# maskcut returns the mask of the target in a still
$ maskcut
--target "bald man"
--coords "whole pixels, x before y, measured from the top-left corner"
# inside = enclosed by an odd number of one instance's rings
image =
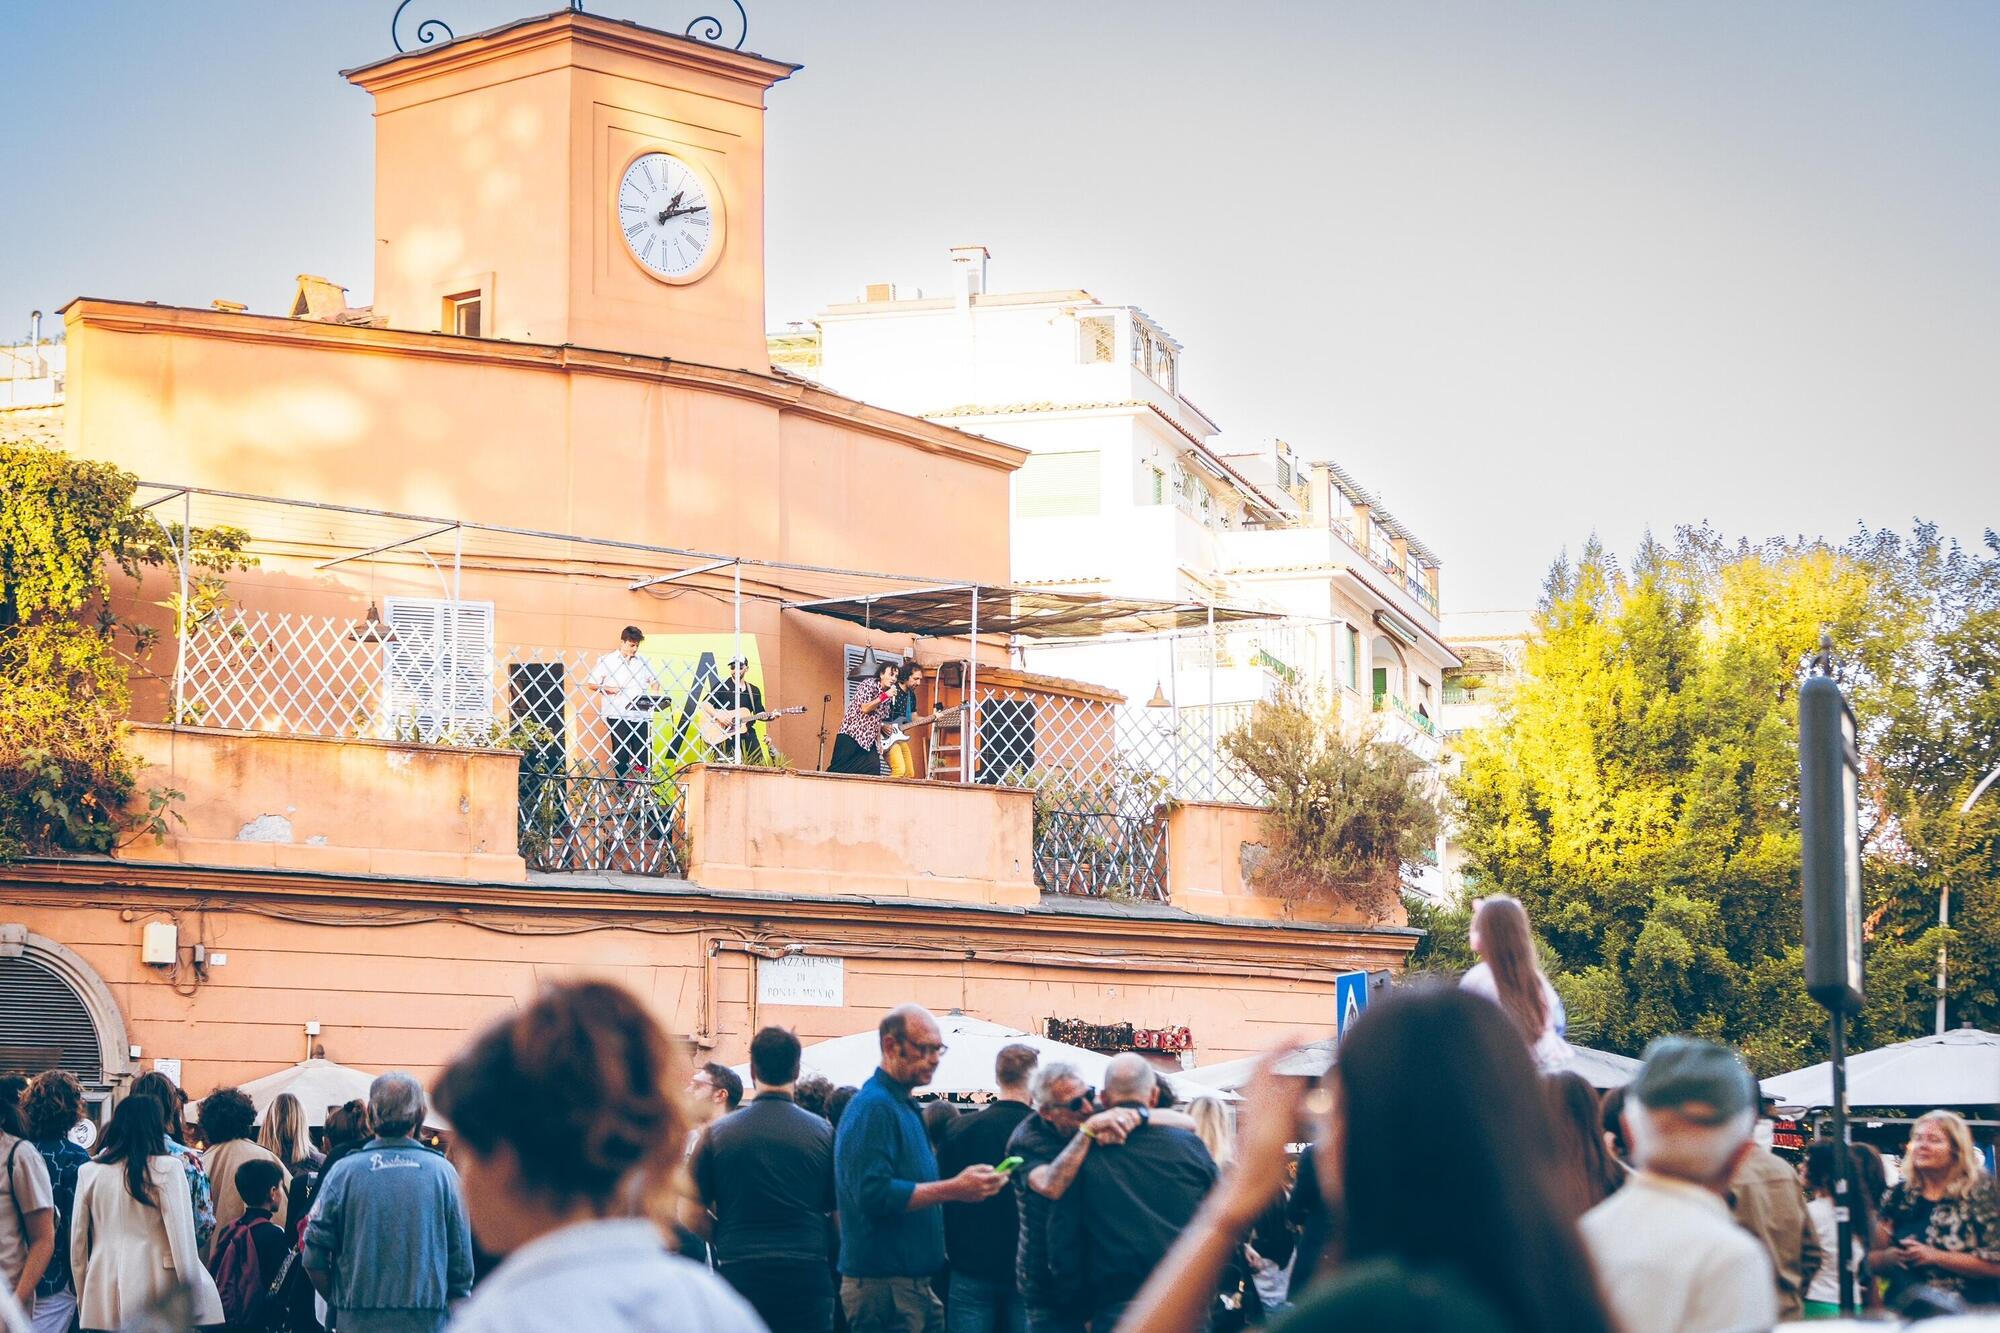
[[[1129,1052],[1115,1056],[1106,1067],[1101,1098],[1106,1107],[1136,1109],[1141,1119],[1117,1152],[1092,1154],[1083,1161],[1074,1182],[1052,1209],[1048,1235],[1048,1256],[1053,1285],[1068,1306],[1088,1311],[1092,1329],[1111,1329],[1193,1217],[1218,1175],[1217,1165],[1192,1130],[1152,1122],[1152,1107],[1157,1098],[1157,1074],[1143,1056]]]
[[[948,1180],[940,1180],[932,1146],[911,1096],[933,1078],[946,1047],[935,1017],[919,1005],[904,1005],[890,1011],[879,1023],[880,1067],[850,1102],[840,1120],[835,1143],[835,1180],[840,1219],[841,1301],[852,1333],[944,1333],[944,1314],[931,1280],[946,1263],[942,1203],[984,1201],[1006,1186],[1008,1179],[987,1164],[972,1164]]]

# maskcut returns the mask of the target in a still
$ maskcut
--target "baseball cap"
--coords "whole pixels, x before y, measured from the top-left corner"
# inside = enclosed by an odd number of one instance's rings
[[[748,660],[741,656],[731,658],[728,665],[732,668],[739,666],[748,666]]]
[[[1701,1039],[1673,1036],[1656,1039],[1645,1051],[1644,1066],[1631,1085],[1629,1094],[1650,1110],[1670,1110],[1703,1125],[1720,1125],[1758,1106],[1758,1086],[1740,1057],[1727,1047]]]

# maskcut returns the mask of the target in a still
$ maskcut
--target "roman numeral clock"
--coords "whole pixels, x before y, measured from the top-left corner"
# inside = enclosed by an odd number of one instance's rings
[[[680,156],[661,151],[645,151],[634,157],[619,178],[614,205],[616,221],[629,254],[649,276],[669,284],[683,285],[697,282],[712,269],[722,250],[725,224],[720,193],[706,171]]]

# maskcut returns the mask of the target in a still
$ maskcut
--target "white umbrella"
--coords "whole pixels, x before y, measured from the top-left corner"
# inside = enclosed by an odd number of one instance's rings
[[[2000,1103],[2000,1035],[1968,1028],[1916,1039],[1849,1056],[1847,1063],[1847,1100],[1850,1106],[1926,1108]],[[1815,1107],[1832,1105],[1831,1064],[1825,1062],[1763,1080],[1763,1090],[1784,1105]]]
[[[1575,1059],[1569,1067],[1585,1077],[1595,1089],[1604,1090],[1628,1084],[1641,1067],[1641,1062],[1624,1056],[1580,1046],[1573,1048]],[[1260,1057],[1252,1056],[1188,1070],[1177,1077],[1183,1082],[1197,1084],[1212,1089],[1237,1090],[1247,1083]],[[1307,1044],[1280,1062],[1277,1070],[1280,1074],[1305,1077],[1320,1077],[1334,1063],[1336,1042],[1332,1039],[1321,1039]]]
[[[1574,1059],[1568,1068],[1581,1075],[1596,1089],[1603,1091],[1625,1086],[1633,1080],[1643,1066],[1643,1061],[1609,1052],[1581,1046],[1573,1046]]]
[[[1200,1067],[1185,1072],[1177,1077],[1181,1082],[1198,1085],[1209,1090],[1234,1092],[1248,1082],[1261,1056],[1253,1055]],[[1278,1063],[1277,1072],[1283,1075],[1316,1078],[1324,1074],[1334,1062],[1335,1039],[1328,1038],[1308,1043]]]
[[[309,1059],[237,1086],[252,1099],[260,1125],[270,1106],[280,1094],[289,1093],[297,1098],[307,1127],[323,1126],[327,1109],[358,1099],[365,1103],[376,1074],[323,1059]],[[433,1128],[448,1129],[448,1123],[435,1109],[427,1108],[425,1123]],[[187,1120],[197,1120],[200,1102],[190,1102],[186,1110]]]
[[[941,1095],[997,1091],[994,1069],[997,1053],[1007,1045],[1022,1044],[1035,1048],[1042,1063],[1061,1061],[1073,1065],[1088,1083],[1099,1088],[1110,1056],[957,1013],[937,1018],[947,1050],[932,1081],[922,1091]],[[876,1028],[808,1045],[802,1052],[800,1074],[824,1076],[837,1086],[864,1084],[880,1064],[880,1042]],[[1180,1097],[1213,1094],[1214,1089],[1186,1083],[1183,1075],[1164,1076]],[[735,1067],[735,1072],[748,1083],[750,1072],[747,1063]]]

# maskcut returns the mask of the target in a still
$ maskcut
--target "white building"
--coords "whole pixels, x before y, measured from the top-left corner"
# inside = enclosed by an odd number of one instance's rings
[[[978,245],[953,249],[947,294],[930,296],[882,284],[770,337],[773,363],[851,396],[1000,439],[1032,451],[1013,481],[1013,579],[1022,585],[1280,610],[1289,620],[1215,636],[1192,630],[1173,642],[1097,643],[1035,648],[1031,668],[1111,684],[1136,702],[1163,692],[1182,714],[1215,705],[1222,726],[1285,679],[1304,679],[1339,699],[1344,712],[1383,714],[1390,733],[1436,758],[1443,678],[1458,662],[1440,635],[1437,556],[1336,464],[1303,458],[1282,440],[1243,450],[1222,445],[1219,425],[1181,392],[1184,347],[1136,305],[1109,305],[1082,289],[997,294],[988,290],[988,252]]]

